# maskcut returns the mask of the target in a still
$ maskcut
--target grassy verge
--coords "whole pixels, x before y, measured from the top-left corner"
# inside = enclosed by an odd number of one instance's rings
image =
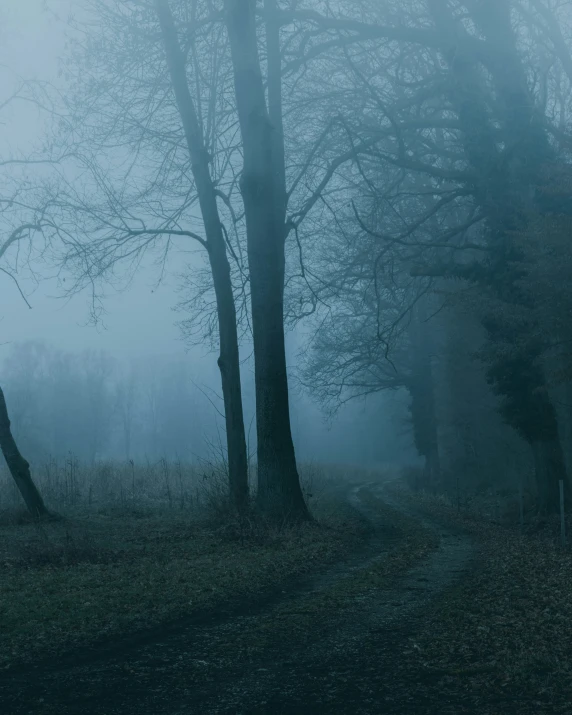
[[[336,671],[325,679],[336,686],[323,693],[322,676],[306,678],[296,668],[308,662],[307,654],[316,647],[329,663],[330,654],[346,670],[345,644],[351,649],[362,637],[361,626],[368,623],[369,611],[376,608],[380,590],[394,585],[395,579],[437,545],[439,537],[362,489],[359,495],[377,529],[365,548],[348,553],[362,539],[364,522],[336,500],[321,500],[322,529],[305,525],[301,530],[278,536],[276,543],[254,543],[239,549],[224,543],[212,531],[209,538],[215,540],[208,565],[222,569],[245,567],[239,592],[254,594],[264,580],[274,587],[279,583],[283,593],[269,605],[202,629],[182,630],[157,648],[153,646],[127,650],[115,659],[91,662],[80,668],[55,672],[38,670],[30,681],[6,678],[2,696],[12,712],[72,713],[79,712],[173,712],[181,704],[181,712],[196,703],[196,711],[210,712],[209,705],[216,701],[221,711],[238,712],[234,695],[237,686],[252,712],[279,712],[276,699],[303,686],[305,694],[321,703],[333,703],[337,693]],[[265,693],[259,692],[260,678],[268,677],[273,684],[276,675],[280,684],[267,703]],[[236,582],[219,600],[209,601],[215,608],[238,592]],[[302,571],[311,571],[313,578],[292,584],[290,577]],[[197,540],[202,530],[194,526]],[[223,556],[225,560],[218,565],[213,562]],[[348,556],[338,563],[331,564],[341,556]],[[325,570],[320,567],[327,562],[332,565]],[[245,558],[252,564],[246,569]]]
[[[479,547],[479,563],[474,572],[453,590],[427,614],[426,627],[413,641],[405,645],[400,678],[395,679],[395,689],[406,689],[410,696],[424,703],[425,712],[531,713],[572,713],[572,660],[570,646],[572,639],[572,553],[555,547],[553,540],[545,535],[522,536],[515,530],[480,522],[456,513],[455,509],[436,498],[401,490],[401,497],[435,515],[461,524],[476,536]]]
[[[363,541],[365,534],[363,521],[349,507],[333,498],[323,497],[315,511],[319,523],[263,533],[239,534],[197,522],[174,512],[138,514],[90,514],[39,527],[29,524],[0,526],[0,668],[7,668],[14,664],[59,654],[75,647],[140,630],[242,598],[253,596],[305,572],[316,570],[348,553]]]

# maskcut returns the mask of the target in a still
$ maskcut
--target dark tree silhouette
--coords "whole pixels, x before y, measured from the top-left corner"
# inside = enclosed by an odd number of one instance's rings
[[[0,448],[3,454],[10,472],[30,513],[36,518],[50,517],[50,513],[46,507],[40,494],[32,479],[29,462],[21,455],[11,431],[11,426],[3,390],[0,387]]]

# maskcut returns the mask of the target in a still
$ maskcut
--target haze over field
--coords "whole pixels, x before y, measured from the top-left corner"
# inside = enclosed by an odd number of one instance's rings
[[[570,715],[572,711],[572,482],[572,2],[560,0],[4,0],[0,5],[0,707],[1,715],[184,715],[218,713],[328,715]]]
[[[77,450],[90,461],[183,455],[228,454],[230,484],[245,497],[247,466],[255,451],[260,489],[288,493],[303,513],[295,460],[424,466],[426,483],[449,492],[464,490],[530,488],[549,511],[556,510],[572,453],[567,237],[571,60],[569,10],[551,0],[422,0],[254,1],[240,0],[84,0],[31,0],[2,7],[0,74],[2,99],[0,230],[3,380],[17,436],[30,457]]]
[[[189,260],[188,247],[182,239],[172,250],[165,272],[159,263],[160,254],[143,259],[141,268],[129,283],[122,281],[119,290],[106,286],[101,323],[94,327],[90,321],[90,290],[69,298],[64,295],[66,284],[56,279],[57,269],[52,265],[38,264],[32,273],[22,264],[18,280],[31,306],[21,299],[14,283],[8,280],[0,281],[0,295],[2,340],[1,355],[9,355],[14,344],[40,341],[53,348],[79,354],[86,350],[104,351],[124,364],[134,361],[185,364],[196,418],[193,423],[192,454],[204,457],[209,451],[208,443],[219,439],[220,421],[210,400],[220,403],[220,380],[212,345],[186,345],[177,324],[184,316],[173,310],[180,299],[180,273]],[[367,404],[347,405],[331,420],[304,391],[297,390],[292,399],[293,431],[301,459],[373,465],[400,457],[399,449],[412,450],[406,434],[405,414],[395,417],[377,397]],[[21,3],[9,3],[0,10],[0,85],[7,93],[17,82],[17,77],[51,83],[60,90],[65,90],[65,80],[60,71],[61,59],[65,54],[69,20],[82,16],[81,3],[59,0],[47,3],[42,0],[27,0]],[[42,135],[48,124],[43,112],[24,102],[8,107],[0,137],[0,154],[25,155],[42,144]],[[254,412],[252,346],[247,337],[241,347],[247,423],[251,423]],[[295,332],[288,335],[290,363],[294,362],[303,341]],[[255,447],[255,431],[251,431],[251,448]]]

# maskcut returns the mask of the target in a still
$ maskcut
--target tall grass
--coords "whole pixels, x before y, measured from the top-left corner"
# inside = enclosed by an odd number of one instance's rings
[[[137,463],[131,462],[98,462],[90,465],[80,462],[73,454],[65,458],[52,458],[40,464],[32,465],[33,477],[45,501],[51,508],[63,510],[77,508],[97,511],[116,508],[146,508],[193,509],[198,507],[204,499],[204,489],[207,482],[224,478],[222,466],[204,468],[199,465],[164,458],[154,462]],[[22,506],[21,497],[5,465],[0,465],[0,509],[13,509]]]
[[[146,511],[159,509],[195,511],[223,511],[228,498],[226,465],[222,463],[199,464],[164,458],[154,462],[148,461],[142,463],[110,461],[85,464],[71,454],[64,458],[52,458],[42,463],[32,464],[33,478],[49,508],[62,512],[79,510],[98,512],[111,510]],[[345,469],[307,463],[300,465],[300,477],[305,498],[315,504],[332,483],[344,479]],[[21,497],[5,465],[0,464],[0,511],[12,511],[23,508]],[[255,471],[254,467],[250,485],[251,495],[255,493]]]

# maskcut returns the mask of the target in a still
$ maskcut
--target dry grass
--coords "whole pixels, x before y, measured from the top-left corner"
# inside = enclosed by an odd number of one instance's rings
[[[86,509],[90,511],[107,510],[147,510],[159,507],[172,509],[187,510],[200,509],[204,501],[204,485],[212,479],[222,477],[225,470],[218,465],[201,466],[166,459],[138,464],[130,462],[98,462],[92,465],[81,464],[72,454],[64,459],[51,459],[45,463],[32,465],[33,477],[48,506],[59,511]],[[5,511],[20,507],[21,502],[19,494],[6,468],[1,468],[0,473],[0,510]]]
[[[66,516],[63,521],[39,525],[25,519],[21,509],[5,510],[0,523],[0,668],[63,652],[77,646],[119,636],[258,594],[340,557],[359,544],[365,535],[360,517],[330,494],[335,478],[314,467],[306,469],[305,486],[317,523],[281,528],[253,521],[238,523],[218,518],[224,514],[224,490],[219,479],[211,478],[196,486],[196,470],[184,468],[180,502],[174,504],[164,481],[154,485],[152,477],[165,474],[145,468],[136,472],[134,498],[121,502],[121,494],[125,492],[126,468],[116,466],[104,489],[98,469],[77,471],[67,495],[74,494],[73,501],[59,510]],[[192,495],[192,487],[198,489],[194,501],[183,501],[182,495]],[[51,481],[54,489],[62,489],[63,479]]]
[[[59,512],[75,514],[84,512],[127,513],[150,513],[158,508],[171,510],[201,513],[213,505],[217,508],[223,505],[227,478],[225,465],[216,463],[198,464],[164,458],[154,462],[136,463],[130,462],[98,462],[92,465],[83,464],[71,454],[65,459],[53,458],[43,463],[32,465],[33,478],[48,506]],[[304,492],[316,501],[323,492],[347,474],[348,469],[306,463],[300,466],[300,476]],[[0,523],[24,519],[21,496],[3,462],[0,466]],[[255,478],[251,475],[251,491],[255,491]]]

